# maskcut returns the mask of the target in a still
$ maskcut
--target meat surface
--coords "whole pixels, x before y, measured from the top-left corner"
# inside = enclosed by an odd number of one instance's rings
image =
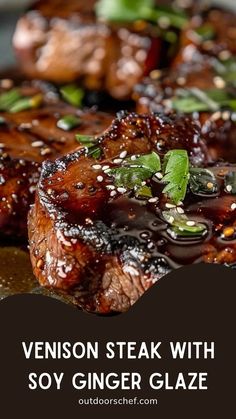
[[[163,218],[162,211],[169,206],[166,196],[161,193],[163,186],[158,176],[148,180],[155,198],[140,199],[133,192],[122,187],[116,187],[110,173],[110,169],[118,168],[130,157],[133,162],[137,155],[145,155],[154,151],[161,157],[171,149],[187,149],[191,165],[204,167],[209,163],[206,148],[201,140],[199,126],[188,117],[128,114],[120,113],[110,128],[98,139],[101,155],[98,160],[88,156],[85,149],[77,151],[52,162],[48,161],[44,163],[36,194],[36,201],[29,214],[29,238],[31,259],[34,273],[41,285],[64,292],[74,297],[74,303],[86,310],[99,313],[120,312],[125,311],[157,280],[172,269],[184,264],[204,261],[233,263],[236,259],[235,244],[218,237],[224,222],[231,223],[234,213],[232,205],[236,198],[222,191],[216,196],[203,198],[188,196],[186,203],[180,205],[194,219],[205,223],[207,232],[204,236],[176,238],[169,234],[167,222]]]
[[[112,116],[104,113],[100,113],[93,110],[84,111],[75,108],[61,101],[54,90],[47,85],[38,82],[24,83],[16,90],[25,98],[37,98],[41,101],[38,108],[27,109],[16,112],[0,112],[0,234],[19,236],[27,236],[27,213],[34,200],[35,189],[39,178],[42,162],[48,158],[53,159],[81,146],[79,142],[75,140],[75,133],[96,135],[102,133],[112,120]],[[76,115],[79,126],[67,131],[56,126],[63,116]],[[13,85],[10,90],[2,89],[0,94],[13,91]]]
[[[129,98],[134,85],[154,68],[159,65],[161,44],[158,27],[144,22],[135,22],[128,25],[109,24],[96,19],[94,8],[96,0],[74,0],[67,2],[63,0],[39,0],[18,22],[13,41],[14,47],[18,58],[25,73],[32,78],[46,79],[57,83],[68,82],[79,78],[86,88],[96,90],[102,89],[107,91],[114,97],[120,99]]]
[[[207,10],[203,13],[194,15],[182,32],[180,39],[181,48],[175,60],[175,64],[177,65],[183,62],[190,62],[194,61],[205,60],[210,56],[225,60],[231,56],[236,54],[236,29],[235,24],[236,14],[231,11],[213,8]]]
[[[197,62],[188,62],[180,64],[177,69],[172,69],[161,72],[159,71],[153,72],[139,84],[135,87],[133,97],[136,102],[136,106],[137,112],[163,112],[167,114],[174,112],[192,115],[194,119],[201,127],[202,136],[205,140],[212,160],[215,161],[222,159],[232,162],[236,162],[236,136],[235,113],[235,106],[230,107],[230,103],[233,104],[236,97],[236,91],[234,86],[226,82],[221,75],[217,74],[215,59],[209,59]],[[205,110],[198,110],[197,106],[208,103],[208,93],[215,97],[214,103],[210,102],[207,106]],[[189,104],[182,106],[184,96],[191,99]],[[226,96],[226,102],[221,105],[220,101],[222,96]],[[192,100],[198,99],[196,107],[192,106]]]

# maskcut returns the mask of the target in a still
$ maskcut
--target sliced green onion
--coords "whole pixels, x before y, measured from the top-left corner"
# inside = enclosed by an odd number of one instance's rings
[[[101,150],[99,146],[95,137],[88,135],[80,134],[76,134],[75,139],[79,142],[85,147],[89,150],[88,151],[87,155],[97,159],[101,156]]]
[[[22,97],[18,90],[19,89],[12,89],[4,93],[0,94],[0,111],[9,111],[9,110],[14,104],[17,101]]]
[[[90,156],[95,159],[99,159],[101,155],[101,151],[100,147],[96,146],[94,147],[90,147],[88,151],[88,156]]]
[[[60,92],[63,98],[69,103],[74,106],[79,107],[81,106],[83,97],[84,97],[84,91],[76,85],[74,84],[68,84],[70,85],[66,85],[60,88]]]
[[[75,136],[76,140],[82,144],[86,147],[91,147],[95,145],[95,140],[93,136],[89,135],[80,134],[76,134]]]
[[[162,214],[165,220],[170,226],[170,228],[173,234],[172,235],[180,236],[185,237],[189,237],[189,236],[193,237],[206,234],[207,230],[207,228],[205,224],[201,223],[191,220],[184,214],[179,214],[177,210],[176,209],[172,209],[168,211],[163,211],[163,213]]]
[[[16,113],[24,110],[37,108],[42,104],[43,100],[43,96],[42,94],[38,94],[32,97],[23,97],[16,101],[9,109],[10,112],[12,113]]]
[[[76,127],[78,127],[81,123],[81,119],[75,115],[71,114],[70,115],[66,115],[58,120],[57,123],[57,127],[65,131],[69,131]]]

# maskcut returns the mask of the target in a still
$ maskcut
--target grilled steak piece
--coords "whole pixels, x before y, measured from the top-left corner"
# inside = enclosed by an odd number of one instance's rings
[[[119,99],[129,98],[134,85],[159,64],[161,43],[158,28],[142,21],[136,22],[122,27],[116,23],[112,25],[96,20],[94,9],[96,0],[74,0],[67,2],[63,0],[39,0],[32,7],[18,22],[13,41],[14,47],[24,72],[30,77],[44,79],[59,83],[71,81],[80,78],[86,88],[96,90],[103,89],[108,91],[112,96]]]
[[[177,65],[183,62],[190,62],[202,60],[206,60],[208,56],[216,57],[221,60],[227,60],[232,55],[236,55],[236,33],[235,22],[236,16],[233,12],[220,9],[212,8],[199,15],[194,15],[186,27],[181,34],[180,41],[181,47],[175,61],[176,65]]]
[[[235,87],[231,83],[227,83],[216,71],[215,60],[209,58],[205,61],[193,62],[187,62],[180,65],[177,69],[160,72],[160,71],[153,72],[139,84],[135,87],[133,97],[136,102],[136,106],[137,112],[163,112],[167,114],[174,112],[191,115],[201,128],[202,135],[206,142],[212,160],[215,161],[222,159],[232,162],[236,162],[236,142],[235,105],[231,106],[231,104],[235,104],[236,93]]]
[[[48,161],[43,164],[40,180],[37,188],[35,205],[31,208],[29,215],[29,235],[30,251],[33,270],[41,285],[73,295],[75,304],[87,310],[102,313],[114,311],[126,311],[150,286],[171,269],[182,264],[219,256],[219,248],[225,249],[231,245],[218,242],[215,233],[211,235],[211,224],[216,218],[227,216],[230,222],[233,212],[229,208],[233,198],[222,196],[217,200],[192,200],[187,207],[193,217],[204,221],[210,227],[207,236],[184,241],[174,240],[167,232],[167,224],[161,215],[161,208],[165,207],[166,199],[160,192],[163,187],[157,178],[150,181],[154,194],[160,197],[159,202],[155,199],[141,200],[135,197],[133,192],[123,187],[115,187],[109,169],[119,167],[130,156],[134,161],[134,155],[150,153],[154,151],[162,157],[170,149],[187,149],[192,165],[206,165],[208,159],[206,149],[200,138],[198,126],[188,117],[184,118],[172,116],[127,114],[121,112],[110,128],[97,140],[102,154],[99,160],[90,157],[82,149],[52,162]],[[134,177],[126,174],[126,178],[133,182]]]
[[[0,233],[9,235],[20,236],[27,234],[27,213],[30,205],[34,200],[34,193],[39,177],[42,162],[48,158],[53,159],[81,146],[75,139],[75,132],[94,135],[102,132],[110,124],[112,117],[108,114],[91,111],[81,111],[59,100],[54,91],[49,88],[42,89],[44,85],[37,83],[25,83],[16,90],[26,98],[36,98],[42,102],[37,109],[29,109],[16,112],[0,112]],[[75,115],[79,125],[67,132],[57,126],[58,122],[64,115]],[[12,88],[8,93],[14,92]],[[1,93],[0,95],[0,108],[1,106]]]

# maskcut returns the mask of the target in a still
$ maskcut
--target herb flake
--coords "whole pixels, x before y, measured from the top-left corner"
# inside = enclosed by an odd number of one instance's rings
[[[161,182],[167,183],[162,192],[167,194],[173,203],[177,204],[177,203],[185,198],[189,177],[189,160],[188,155],[186,150],[179,149],[175,150],[171,150],[165,155],[164,160],[163,166],[164,172],[164,176]]]

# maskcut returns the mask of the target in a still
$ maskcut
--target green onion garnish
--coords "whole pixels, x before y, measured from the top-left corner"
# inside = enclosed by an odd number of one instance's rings
[[[236,97],[227,91],[223,89],[211,89],[204,91],[198,88],[194,88],[182,89],[176,89],[176,97],[172,101],[173,110],[174,109],[180,112],[186,113],[199,112],[213,112],[224,109],[236,110]]]
[[[165,220],[170,226],[171,235],[175,237],[174,238],[179,236],[184,237],[189,237],[201,236],[207,233],[207,228],[205,224],[197,222],[193,220],[191,220],[185,215],[187,214],[182,214],[178,213],[177,209],[172,209],[168,211],[163,211],[162,214]]]
[[[9,111],[9,110],[14,104],[14,103],[22,97],[18,90],[19,89],[12,89],[8,91],[1,94],[0,95],[0,111]]]
[[[76,127],[78,127],[81,123],[81,119],[75,115],[71,114],[70,115],[66,115],[58,120],[57,123],[57,127],[65,131],[69,131]]]
[[[80,134],[76,134],[75,139],[85,147],[89,150],[88,151],[87,155],[97,159],[101,156],[101,150],[99,146],[95,137],[88,135]]]
[[[12,113],[16,113],[24,110],[37,108],[42,104],[43,100],[43,95],[39,93],[39,94],[36,95],[32,97],[23,97],[17,100],[9,109],[10,112]]]
[[[66,85],[60,88],[60,92],[64,100],[74,106],[79,107],[81,106],[83,97],[84,97],[84,91],[76,85],[74,84],[68,84],[70,85]]]

